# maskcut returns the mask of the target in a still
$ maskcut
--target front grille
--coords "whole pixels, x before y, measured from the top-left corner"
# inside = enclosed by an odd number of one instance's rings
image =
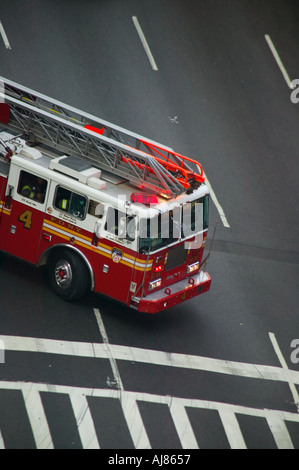
[[[168,254],[167,261],[165,269],[167,271],[181,265],[185,263],[187,255],[188,250],[185,248],[185,244],[183,243],[181,244],[170,248]]]

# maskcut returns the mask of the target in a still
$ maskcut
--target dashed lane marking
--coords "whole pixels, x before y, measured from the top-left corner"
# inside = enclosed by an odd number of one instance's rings
[[[284,65],[271,38],[268,34],[265,34],[265,38],[268,45],[277,64],[287,84],[290,89],[294,89],[295,88],[293,83],[292,82]]]
[[[143,46],[150,63],[152,68],[154,71],[158,71],[158,68],[147,41],[139,22],[137,17],[133,16],[132,18],[134,25],[136,29],[141,42]]]
[[[3,25],[0,19],[0,33],[2,37],[4,44],[6,48],[7,49],[11,49],[11,46],[9,42],[8,38]]]

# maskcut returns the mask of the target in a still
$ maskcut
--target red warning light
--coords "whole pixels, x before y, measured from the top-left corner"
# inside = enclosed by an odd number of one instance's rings
[[[156,204],[158,204],[158,198],[156,195],[137,193],[132,193],[131,196],[131,201],[134,203],[139,203],[147,205]]]
[[[161,272],[163,269],[163,264],[161,264],[154,267],[154,272],[157,273]]]

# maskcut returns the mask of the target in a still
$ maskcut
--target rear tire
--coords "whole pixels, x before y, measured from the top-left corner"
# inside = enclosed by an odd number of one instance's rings
[[[87,267],[82,258],[77,254],[67,250],[59,250],[53,254],[50,260],[48,271],[49,275],[49,283],[56,294],[63,299],[69,301],[77,300],[83,297],[89,286],[89,275]]]

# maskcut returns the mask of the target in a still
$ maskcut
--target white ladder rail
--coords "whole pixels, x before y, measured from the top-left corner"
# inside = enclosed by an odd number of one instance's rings
[[[149,189],[166,197],[176,197],[186,191],[186,185],[182,184],[184,177],[186,183],[186,169],[191,174],[192,170],[185,162],[185,158],[175,153],[169,148],[100,119],[26,88],[0,77],[4,84],[4,92],[0,94],[10,108],[9,115],[9,121],[6,127],[18,133],[23,133],[27,139],[53,147],[59,151],[70,154],[74,153],[88,160],[95,166],[128,180],[136,186]]]

